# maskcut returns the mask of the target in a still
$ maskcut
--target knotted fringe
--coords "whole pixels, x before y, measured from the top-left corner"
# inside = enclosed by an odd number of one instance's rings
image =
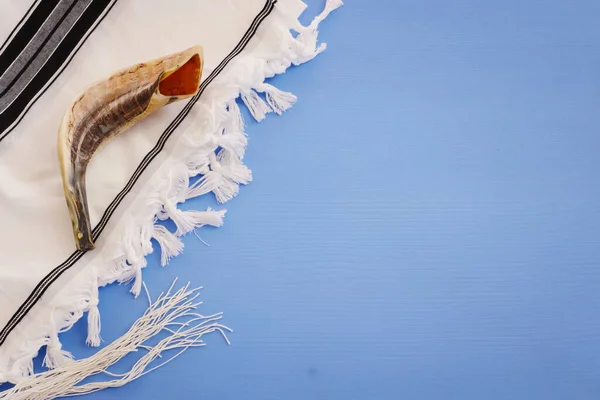
[[[57,334],[50,335],[48,346],[47,344],[46,354],[43,360],[43,365],[50,369],[52,369],[66,365],[73,360],[73,355],[69,352],[62,349],[62,345],[59,340]]]
[[[317,47],[318,39],[318,26],[331,12],[343,5],[342,0],[327,0],[325,7],[322,13],[316,17],[306,29],[302,29],[297,38],[296,49],[298,56],[296,60],[293,61],[294,65],[298,65],[309,61],[315,58],[319,54],[326,50],[326,43],[320,43]]]
[[[135,265],[134,268],[135,276],[134,281],[132,287],[130,291],[136,298],[138,297],[141,291],[142,285],[142,267],[139,265]]]
[[[248,108],[253,117],[259,122],[263,120],[268,112],[274,112],[280,115],[291,107],[297,100],[296,96],[289,92],[284,92],[269,84],[264,83],[257,86],[256,90],[250,89],[241,91],[241,97],[243,101]],[[310,44],[315,48],[314,52],[310,50],[305,53],[310,54],[310,58],[305,54],[302,59],[306,61],[315,57],[316,55],[324,50],[324,44],[320,45],[323,47],[316,48],[316,36],[310,38],[314,40],[314,44]],[[261,92],[265,94],[266,102],[259,96],[257,92]]]
[[[170,218],[175,224],[177,228],[175,235],[178,236],[182,236],[192,231],[197,228],[207,225],[218,227],[222,226],[223,222],[223,217],[227,210],[214,211],[210,207],[205,211],[182,211],[169,204],[167,212]]]
[[[289,21],[282,9],[277,12],[282,21],[273,21],[273,34],[281,36],[282,52],[272,59],[258,59],[240,56],[236,66],[231,66],[225,87],[236,86],[235,93],[227,92],[227,98],[196,106],[206,118],[201,125],[202,135],[185,135],[182,141],[195,150],[189,159],[167,171],[162,189],[148,200],[147,220],[120,222],[124,225],[123,234],[112,249],[112,265],[103,265],[92,271],[93,281],[73,282],[69,287],[69,295],[60,295],[60,306],[54,310],[60,318],[37,322],[44,333],[13,339],[11,354],[19,355],[8,367],[0,365],[0,382],[9,381],[18,385],[0,394],[0,399],[44,399],[88,393],[110,387],[121,386],[159,367],[172,359],[149,369],[149,364],[167,350],[179,349],[175,357],[187,348],[202,346],[201,336],[209,332],[230,330],[216,323],[220,315],[204,317],[192,312],[195,290],[188,290],[188,286],[172,294],[161,295],[125,335],[100,350],[90,358],[74,361],[70,353],[62,350],[58,335],[59,331],[69,329],[82,315],[84,311],[88,311],[88,335],[85,343],[91,346],[99,346],[101,342],[98,303],[98,287],[115,282],[124,283],[132,282],[131,292],[138,297],[143,285],[142,269],[146,267],[146,256],[153,252],[152,239],[159,243],[161,254],[161,265],[165,266],[171,258],[181,253],[184,247],[179,237],[205,225],[221,226],[226,210],[182,211],[176,205],[192,198],[212,193],[220,204],[238,195],[240,185],[245,185],[252,181],[251,171],[242,163],[247,143],[242,115],[236,100],[238,96],[258,122],[270,112],[281,114],[295,103],[296,97],[263,81],[268,78],[284,72],[289,66],[301,64],[312,59],[327,47],[324,43],[318,44],[318,25],[333,10],[343,4],[338,0],[328,0],[322,13],[305,28],[297,20]],[[119,375],[109,373],[105,370],[131,351],[148,350],[129,372]],[[33,358],[44,343],[48,346],[44,363],[51,371],[33,375]],[[80,382],[90,376],[105,373],[117,379],[75,386]],[[154,346],[148,346],[143,343],[161,331],[166,331],[171,334]],[[156,221],[170,219],[175,223],[176,232],[171,232]],[[293,29],[299,34],[294,38],[286,24],[292,21]],[[178,322],[185,317],[191,317],[189,322]],[[198,177],[194,183],[190,183],[191,177]],[[262,92],[266,101],[257,94]]]
[[[297,97],[293,94],[288,92],[284,92],[269,84],[265,84],[260,85],[260,90],[264,92],[268,103],[274,112],[280,115],[285,111],[292,107],[293,104],[297,101]]]
[[[254,90],[250,89],[246,89],[241,92],[241,97],[243,101],[247,107],[254,118],[259,122],[265,119],[267,113],[272,111],[268,105],[259,96]]]
[[[92,285],[93,289],[91,297],[88,303],[88,333],[86,341],[86,344],[91,347],[96,347],[100,346],[101,341],[100,332],[101,326],[99,308],[98,310],[99,301],[99,297],[97,280],[96,278],[94,284]]]
[[[188,284],[173,293],[174,282],[166,293],[160,295],[155,302],[151,302],[147,310],[124,335],[89,358],[70,362],[66,365],[54,364],[53,370],[33,375],[6,391],[0,393],[0,399],[23,400],[43,400],[91,393],[105,388],[118,387],[135,380],[169,362],[191,347],[198,347],[206,345],[202,339],[204,335],[213,332],[220,332],[229,345],[226,333],[233,331],[218,322],[222,317],[221,313],[208,316],[198,314],[195,310],[200,303],[195,301],[198,296],[196,292],[200,289],[190,289]],[[144,355],[137,360],[131,370],[122,374],[110,373],[108,369],[128,354],[145,350]],[[80,384],[84,379],[100,374],[105,374],[114,379],[104,381]],[[150,367],[152,362],[169,350],[176,350],[175,354],[158,365]],[[161,332],[167,332],[168,336],[151,345],[145,343]]]
[[[153,237],[158,243],[160,247],[161,251],[161,266],[166,266],[172,257],[179,255],[182,251],[184,246],[182,241],[176,236],[161,225],[154,225],[154,230]]]
[[[186,192],[185,198],[186,200],[206,194],[210,192],[213,192],[220,187],[223,183],[221,176],[209,170],[199,179],[193,184],[189,186]]]

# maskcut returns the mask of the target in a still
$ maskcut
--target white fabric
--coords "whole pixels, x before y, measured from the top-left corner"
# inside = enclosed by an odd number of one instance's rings
[[[27,12],[27,11],[34,1],[30,0],[5,0],[0,6],[1,15],[0,16],[1,20],[0,27],[0,47],[8,39],[13,29]],[[39,2],[39,0],[35,0],[35,4]]]
[[[265,4],[265,0],[128,0],[118,2],[63,73],[31,109],[17,127],[0,145],[0,251],[0,328],[4,327],[41,279],[70,256],[75,249],[70,221],[64,197],[56,150],[57,130],[66,108],[87,85],[123,67],[181,50],[197,44],[204,46],[203,81],[236,45]],[[57,280],[0,347],[0,381],[17,381],[28,373],[31,359],[58,329],[67,328],[97,303],[97,286],[125,279],[124,273],[137,274],[145,265],[144,256],[153,250],[147,248],[156,213],[204,191],[193,193],[187,187],[188,176],[213,170],[219,180],[214,193],[224,201],[236,194],[237,183],[245,183],[251,179],[249,170],[242,166],[243,146],[234,144],[221,160],[204,158],[218,145],[227,146],[227,142],[217,143],[223,124],[236,125],[235,98],[241,95],[257,119],[262,119],[261,110],[278,112],[290,106],[294,97],[262,84],[265,78],[284,71],[290,64],[305,62],[324,49],[316,46],[316,25],[304,38],[294,39],[289,30],[306,30],[296,20],[306,6],[299,0],[280,0],[272,14],[265,20],[244,51],[212,82],[160,154],[144,172],[133,190],[120,205],[96,244],[97,248],[87,254]],[[93,226],[99,221],[107,206],[126,184],[141,160],[156,143],[163,131],[186,105],[185,101],[165,107],[119,136],[102,149],[90,165],[87,175],[88,198]],[[198,225],[219,224],[224,213],[214,212],[181,216],[175,208],[165,216]],[[18,21],[13,3],[0,4],[0,25],[13,27]],[[162,248],[169,257],[177,252],[176,238]],[[252,89],[265,92],[270,106],[250,95]],[[117,262],[124,259],[134,266],[127,272]]]
[[[90,38],[64,73],[30,111],[28,115],[0,146],[0,197],[2,201],[2,258],[0,262],[0,304],[21,304],[39,280],[67,258],[75,250],[68,211],[65,202],[56,150],[57,130],[65,111],[78,94],[88,85],[123,67],[181,50],[199,43],[205,47],[205,76],[233,49],[254,17],[264,5],[264,0],[243,0],[244,7],[236,7],[232,1],[188,1],[137,0],[119,2]],[[186,103],[180,102],[165,108],[109,143],[89,166],[87,183],[92,225],[96,225],[107,206],[126,183],[143,157],[154,145],[164,130]],[[0,310],[0,325],[4,325],[16,309],[4,305]],[[176,24],[161,24],[157,22],[176,12]]]

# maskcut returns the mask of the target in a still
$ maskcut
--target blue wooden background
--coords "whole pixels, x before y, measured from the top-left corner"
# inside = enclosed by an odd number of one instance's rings
[[[225,312],[224,323],[235,329],[229,347],[216,335],[207,336],[208,347],[189,351],[165,367],[125,387],[88,396],[90,400],[119,398],[176,399],[533,399],[600,399],[600,268],[600,180],[598,176],[600,141],[600,5],[597,1],[349,0],[322,25],[321,37],[330,47],[315,60],[272,80],[279,87],[297,94],[300,102],[282,117],[273,115],[259,125],[247,118],[250,141],[246,160],[256,179],[229,204],[225,227],[200,231],[209,248],[192,235],[185,239],[186,251],[163,270],[153,255],[143,277],[154,294],[166,289],[174,277],[204,286],[202,312]],[[144,297],[133,301],[126,286],[114,286],[101,290],[102,336],[109,342],[122,334],[147,306]],[[61,337],[79,358],[93,353],[84,346],[85,322]],[[321,9],[324,0],[310,0],[305,22]],[[197,209],[215,203],[210,198],[187,202],[186,207]]]

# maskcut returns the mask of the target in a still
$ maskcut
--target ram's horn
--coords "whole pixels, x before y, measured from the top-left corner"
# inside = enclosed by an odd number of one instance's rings
[[[118,71],[106,79],[87,88],[67,110],[59,130],[58,141],[58,152],[65,196],[71,218],[76,245],[79,250],[90,250],[95,248],[87,201],[85,176],[87,167],[94,154],[109,140],[158,109],[173,102],[193,96],[198,92],[204,62],[202,47],[196,46],[183,51],[129,67]]]

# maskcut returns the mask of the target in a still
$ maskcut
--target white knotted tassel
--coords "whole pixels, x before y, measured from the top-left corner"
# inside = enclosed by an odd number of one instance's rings
[[[229,120],[229,125],[225,130],[230,130],[236,132],[244,132],[244,121],[242,116],[241,111],[235,99],[227,103],[228,116]]]
[[[293,94],[289,92],[284,92],[273,86],[265,83],[260,86],[260,90],[264,92],[268,103],[273,110],[275,112],[280,115],[287,110],[292,107],[295,102],[297,101],[297,97]]]
[[[175,235],[169,231],[162,225],[154,225],[154,232],[153,237],[158,243],[160,247],[161,251],[161,264],[163,267],[167,265],[171,258],[179,255],[182,251],[184,246],[182,241]]]
[[[224,203],[230,200],[236,196],[239,192],[239,185],[234,182],[230,180],[223,180],[221,184],[213,190],[213,192],[218,203]]]
[[[218,156],[211,155],[211,161],[210,166],[213,171],[222,177],[221,184],[213,190],[217,201],[221,203],[227,202],[237,195],[239,191],[239,184],[248,184],[252,179],[251,171],[236,157],[226,150],[221,150]]]
[[[126,256],[119,256],[113,260],[115,267],[111,272],[112,275],[117,278],[119,283],[124,284],[132,281],[135,277],[135,273],[134,269],[128,261]],[[101,285],[105,283],[103,280],[98,280]]]
[[[229,151],[239,158],[242,159],[245,153],[247,142],[247,138],[243,133],[239,132],[230,132],[219,136],[218,141],[220,147]]]
[[[315,28],[324,20],[325,20],[330,13],[340,7],[344,4],[342,0],[327,0],[324,8],[322,12],[316,17],[312,21],[310,26]]]
[[[221,150],[214,161],[211,162],[211,168],[220,173],[223,177],[236,183],[246,185],[252,181],[252,174],[250,169],[243,164],[241,160],[237,158],[234,154],[225,150]]]
[[[111,275],[115,276],[119,276],[121,275],[126,271],[130,269],[130,265],[127,262],[127,260],[125,256],[119,256],[113,259],[113,268],[110,269]]]
[[[143,224],[141,230],[141,235],[140,239],[143,253],[145,255],[151,254],[153,250],[152,248],[152,244],[151,239],[154,232],[153,225],[145,224]]]
[[[100,314],[98,309],[99,301],[99,296],[97,284],[95,279],[92,288],[92,294],[89,301],[88,306],[88,331],[86,340],[86,344],[91,347],[96,347],[100,346],[101,340],[100,334],[101,328]]]
[[[43,360],[43,365],[50,369],[54,369],[65,365],[73,361],[73,355],[69,352],[62,349],[62,345],[58,339],[58,335],[59,334],[55,333],[50,336],[46,351],[46,354]]]
[[[324,51],[327,47],[326,43],[322,43],[317,46],[318,38],[318,25],[334,10],[343,5],[342,0],[327,0],[325,7],[322,13],[313,19],[310,25],[301,31],[297,37],[295,45],[296,49],[296,59],[292,61],[295,66],[311,60]]]
[[[286,51],[286,53],[289,53],[289,57],[284,57],[280,60],[272,60],[268,62],[268,68],[272,76],[278,75],[284,73],[287,69],[292,64],[292,60],[295,56],[293,50],[292,52],[291,48]]]
[[[256,121],[260,122],[265,119],[267,113],[272,111],[268,105],[255,91],[251,89],[242,90],[241,94],[241,98]]]
[[[190,178],[196,176],[205,174],[208,169],[208,157],[206,157],[206,159],[199,162],[198,163],[195,159],[194,161],[187,164],[188,170],[188,175]]]
[[[307,62],[313,59],[318,55],[324,51],[325,51],[327,46],[326,43],[320,43],[317,47],[318,35],[318,29],[309,29],[297,35],[296,58],[293,62],[296,66]]]
[[[159,201],[163,204],[163,208],[166,204],[175,203],[179,201],[183,201],[189,185],[189,171],[186,165],[180,165],[179,167],[171,169],[168,173],[165,188],[161,190],[159,197]],[[157,217],[162,220],[166,219],[164,215],[162,215],[162,211],[159,211],[159,215]]]
[[[140,240],[141,236],[141,229],[132,225],[127,227],[123,238],[123,242],[127,263],[131,266],[129,271],[124,274],[128,276],[130,281],[133,277],[133,283],[130,291],[136,299],[141,292],[142,282],[142,268],[146,267],[147,261],[143,253],[143,245]]]
[[[141,291],[142,283],[142,272],[141,270],[145,262],[145,258],[142,258],[143,262],[134,254],[133,254],[131,246],[127,246],[125,250],[126,256],[119,257],[114,260],[117,266],[117,273],[114,278],[121,284],[126,284],[133,281],[130,291],[136,299],[138,297]]]
[[[227,210],[221,210],[217,211],[213,210],[209,207],[206,211],[184,211],[177,209],[170,213],[171,218],[175,223],[177,227],[176,236],[181,236],[190,232],[197,228],[207,225],[218,227],[223,226],[223,217]]]
[[[142,279],[142,269],[141,265],[136,264],[133,266],[135,274],[134,281],[130,290],[130,292],[135,296],[133,297],[137,298],[141,292],[142,284],[143,280]]]
[[[223,182],[222,176],[218,174],[213,171],[207,170],[209,171],[203,171],[204,175],[193,184],[189,186],[185,198],[186,200],[192,198],[200,196],[213,191],[220,186]]]

